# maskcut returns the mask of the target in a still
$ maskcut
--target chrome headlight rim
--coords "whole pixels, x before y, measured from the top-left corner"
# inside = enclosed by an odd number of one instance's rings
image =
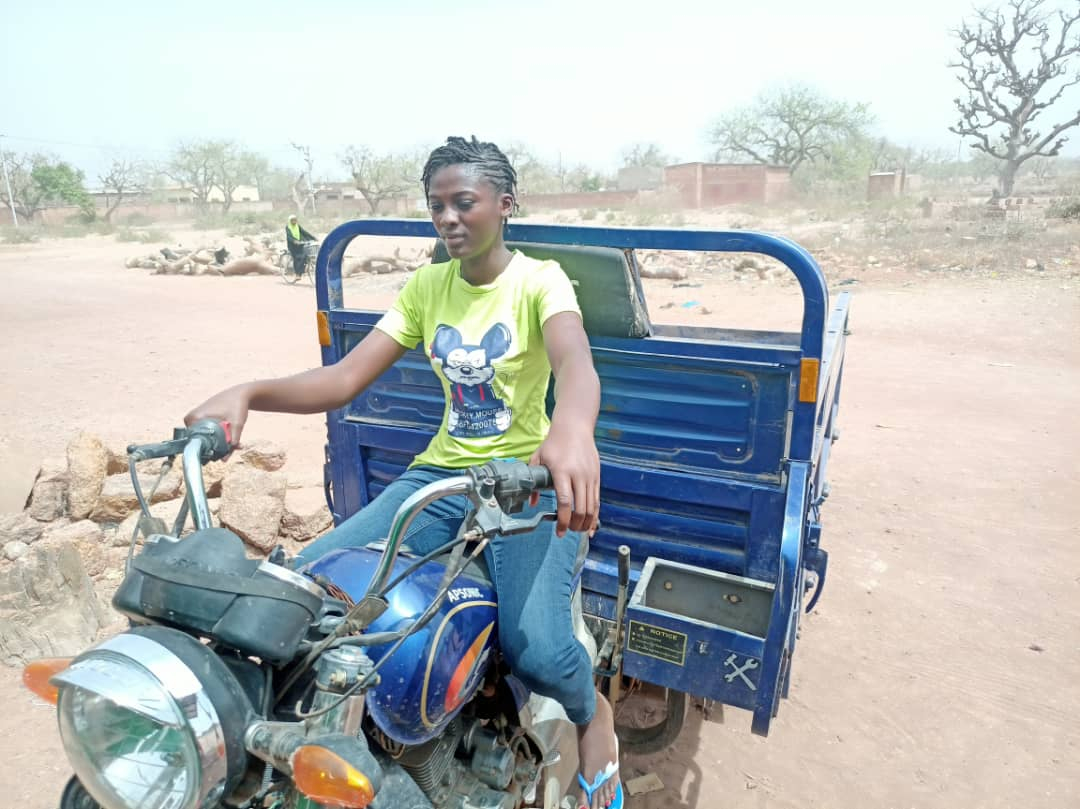
[[[85,660],[105,658],[136,666],[150,675],[170,697],[183,720],[181,729],[189,736],[196,752],[199,774],[195,795],[189,802],[190,809],[199,809],[216,804],[236,786],[246,766],[246,752],[243,747],[243,732],[252,715],[251,704],[233,674],[210,649],[179,630],[156,626],[136,627],[98,644],[78,657],[69,668],[53,677],[51,681],[63,690],[68,687],[87,688],[87,681],[80,673],[79,663]],[[165,718],[132,704],[123,695],[92,687],[86,690],[101,694],[125,709],[148,716],[162,723]],[[196,676],[195,671],[204,672],[203,679]]]

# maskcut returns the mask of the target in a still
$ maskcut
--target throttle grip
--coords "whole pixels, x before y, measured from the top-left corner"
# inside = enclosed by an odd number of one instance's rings
[[[551,489],[553,485],[552,478],[549,470],[546,466],[540,465],[527,467],[535,489]]]
[[[211,419],[202,419],[187,428],[191,437],[197,436],[203,438],[201,458],[204,462],[209,461],[220,460],[229,454],[233,448],[231,424],[226,421],[218,421]]]

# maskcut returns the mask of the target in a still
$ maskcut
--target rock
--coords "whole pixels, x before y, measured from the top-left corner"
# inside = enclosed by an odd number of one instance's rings
[[[70,542],[36,543],[21,559],[0,571],[0,661],[8,665],[19,665],[39,657],[71,656],[80,652],[93,642],[106,617],[77,551]]]
[[[172,500],[150,505],[151,516],[164,520],[167,533],[171,533],[176,519],[185,499],[179,498]],[[115,547],[127,547],[130,543],[135,528],[141,515],[141,511],[137,509],[117,526],[113,535],[111,544]],[[189,511],[184,526],[181,532],[182,537],[194,531],[194,525]],[[208,504],[211,515],[216,516],[219,510],[220,499],[209,499]],[[139,543],[144,538],[140,534]]]
[[[29,545],[41,538],[44,529],[41,523],[24,513],[0,515],[0,546],[14,540]]]
[[[90,520],[83,520],[75,522],[47,527],[42,543],[50,544],[70,544],[78,553],[82,561],[83,569],[88,576],[93,577],[100,575],[105,569],[105,553],[107,537],[99,525]]]
[[[99,496],[89,518],[97,522],[121,522],[138,509],[138,503],[130,476],[126,473],[108,476],[101,487]],[[139,480],[144,495],[151,504],[174,499],[179,496],[182,488],[182,477],[178,462],[166,475],[151,498],[151,491],[158,474],[139,474]]]
[[[98,438],[83,432],[71,442],[67,449],[68,485],[68,511],[72,519],[77,520],[85,519],[93,509],[106,477],[108,462],[108,456],[104,446]]]
[[[285,449],[269,441],[260,439],[243,445],[239,449],[238,461],[254,468],[270,472],[279,470],[284,466],[286,459],[286,453]]]
[[[104,550],[104,562],[105,570],[95,581],[96,588],[104,603],[111,603],[112,596],[125,575],[128,552],[128,547],[111,547]]]
[[[1036,269],[1039,265],[1038,261],[1030,258],[1025,261],[1025,268],[1030,269]]]
[[[222,483],[228,467],[226,461],[212,461],[202,466],[204,485],[204,490],[209,498],[219,498],[221,495]]]
[[[642,267],[640,270],[641,277],[674,280],[681,280],[686,278],[688,274],[686,269],[679,267],[665,266],[659,267]]]
[[[319,536],[332,526],[332,517],[326,504],[324,490],[320,487],[308,487],[310,488],[290,489],[286,492],[284,504],[284,513],[281,520],[281,535],[298,542],[306,542]]]
[[[64,515],[67,505],[68,463],[66,458],[47,458],[43,462],[34,482],[30,496],[26,504],[27,513],[34,519],[46,522],[54,520]]]
[[[304,550],[306,543],[299,542],[289,537],[282,536],[278,538],[278,542],[282,547],[287,557],[296,557]]]
[[[108,475],[120,474],[128,471],[128,457],[125,445],[110,445],[106,446],[107,460],[107,466],[106,470]]]
[[[287,481],[284,474],[269,472],[246,465],[236,465],[229,470],[223,481],[220,514],[221,524],[238,534],[245,542],[264,553],[270,551],[277,542],[278,532],[284,510],[284,504]]]
[[[28,545],[18,540],[11,540],[3,544],[3,557],[11,561],[15,561],[24,555],[29,549]]]
[[[122,445],[106,445],[107,463],[107,475],[122,474],[129,474],[127,447],[126,443]],[[162,459],[150,459],[136,463],[136,467],[140,474],[155,474],[161,470]],[[178,467],[180,463],[178,458],[175,463]]]

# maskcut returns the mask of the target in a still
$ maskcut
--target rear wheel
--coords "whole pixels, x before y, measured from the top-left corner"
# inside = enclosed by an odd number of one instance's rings
[[[301,275],[297,275],[294,270],[294,263],[291,254],[287,251],[283,251],[279,256],[279,264],[283,281],[289,284],[295,284],[301,277]]]
[[[619,739],[621,751],[637,754],[652,754],[668,748],[678,737],[684,724],[687,706],[685,693],[633,680],[631,686],[614,708],[616,733]]]

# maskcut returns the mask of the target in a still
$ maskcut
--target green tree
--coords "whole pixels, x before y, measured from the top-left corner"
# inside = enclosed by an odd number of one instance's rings
[[[139,161],[121,158],[114,158],[106,171],[97,177],[105,196],[106,211],[103,218],[107,222],[111,222],[113,214],[121,204],[124,198],[144,192],[147,186],[147,174],[146,167]]]
[[[55,157],[41,153],[22,155],[6,152],[0,158],[6,161],[11,187],[11,199],[7,195],[7,189],[0,185],[0,199],[6,207],[13,203],[17,213],[28,221],[46,207],[57,205],[74,205],[79,207],[88,218],[92,218],[94,214],[93,202],[85,188],[83,172]]]
[[[249,152],[244,155],[247,162],[247,175],[258,191],[261,200],[282,200],[290,198],[290,191],[294,178],[291,172],[282,168],[273,166],[267,158],[258,154]]]
[[[258,158],[253,153],[245,151],[231,141],[211,141],[206,144],[211,153],[214,176],[214,185],[221,191],[223,198],[223,214],[228,213],[234,201],[233,196],[239,186],[252,182],[252,171]]]
[[[208,209],[211,192],[218,185],[218,151],[214,141],[196,141],[179,144],[174,150],[170,159],[162,169],[165,174],[184,189],[191,193],[194,203],[200,211],[204,212]]]
[[[564,190],[563,178],[558,170],[546,164],[521,142],[511,142],[503,150],[516,172],[518,189],[520,194],[556,193]]]
[[[1080,109],[1068,109],[1060,123],[1042,125],[1041,115],[1059,102],[1066,89],[1080,82],[1080,70],[1072,71],[1073,60],[1080,50],[1080,5],[1073,0],[1072,12],[1059,11],[1055,17],[1043,11],[1044,0],[1009,0],[1005,10],[976,10],[973,22],[964,21],[954,33],[959,41],[957,62],[950,63],[967,95],[953,99],[961,118],[949,131],[974,140],[971,147],[999,161],[998,183],[1003,196],[1011,195],[1020,166],[1034,157],[1056,157],[1067,139],[1062,134],[1080,123]]]
[[[873,119],[866,104],[832,100],[808,86],[795,84],[762,94],[752,103],[722,116],[712,128],[709,137],[718,158],[788,167],[794,174],[802,165],[835,160],[837,151],[850,148],[851,139],[866,137],[866,131]]]
[[[610,180],[601,174],[593,171],[590,167],[584,164],[577,164],[567,172],[564,181],[565,190],[583,192],[594,192],[599,191],[610,184]]]
[[[624,149],[622,154],[623,162],[623,167],[647,167],[662,168],[671,164],[672,159],[662,151],[657,143],[636,143]]]

